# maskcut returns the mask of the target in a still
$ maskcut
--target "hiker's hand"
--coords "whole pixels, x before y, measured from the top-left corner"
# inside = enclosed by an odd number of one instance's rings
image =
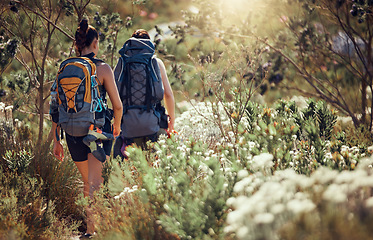
[[[174,121],[170,121],[172,120],[170,118],[168,125],[168,130],[169,132],[173,132],[174,130]]]
[[[53,155],[58,159],[61,161],[63,161],[64,157],[64,153],[62,144],[58,141],[59,142],[54,142],[53,151]]]
[[[118,127],[117,128],[114,124],[113,129],[113,135],[115,139],[117,136],[119,136],[120,132],[120,126]]]

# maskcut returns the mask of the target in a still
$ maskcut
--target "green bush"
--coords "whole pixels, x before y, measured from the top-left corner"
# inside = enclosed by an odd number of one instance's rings
[[[74,164],[70,161],[61,162],[55,159],[50,153],[49,148],[41,146],[37,151],[31,143],[33,138],[29,133],[27,127],[15,127],[10,134],[11,141],[1,141],[0,148],[0,189],[1,196],[0,199],[0,239],[71,239],[71,236],[77,231],[81,210],[75,203],[79,186],[79,182]],[[5,140],[5,135],[1,134],[0,137]]]

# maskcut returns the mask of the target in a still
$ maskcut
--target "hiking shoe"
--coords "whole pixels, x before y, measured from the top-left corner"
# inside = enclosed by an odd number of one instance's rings
[[[83,138],[83,141],[88,147],[90,143],[95,141],[98,140],[106,141],[107,140],[114,140],[114,138],[113,134],[108,133],[104,132],[100,129],[96,128],[94,131],[94,127],[92,124],[89,129],[89,131],[86,137]]]
[[[100,129],[96,128],[96,130],[92,130],[94,129],[93,125],[91,125],[87,136],[83,138],[83,143],[89,147],[93,156],[99,160],[101,162],[105,162],[106,158],[106,155],[102,145],[102,141],[113,140],[114,138],[113,134],[103,132]]]
[[[103,148],[103,144],[102,144],[101,140],[97,140],[99,141],[90,142],[88,146],[89,146],[90,149],[93,156],[101,162],[105,162],[106,158],[106,154]]]

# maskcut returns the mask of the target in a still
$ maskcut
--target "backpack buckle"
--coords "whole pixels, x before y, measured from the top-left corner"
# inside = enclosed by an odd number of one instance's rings
[[[99,98],[97,99],[92,99],[92,103],[90,111],[93,113],[97,112],[101,112],[104,108],[103,104],[101,102],[103,101]]]
[[[93,88],[98,86],[98,82],[96,80],[96,75],[92,75],[91,78],[91,87]]]

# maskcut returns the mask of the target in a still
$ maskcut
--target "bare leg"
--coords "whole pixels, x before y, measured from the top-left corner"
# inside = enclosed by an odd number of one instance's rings
[[[92,154],[88,154],[88,170],[89,168],[88,177],[88,181],[90,185],[89,192],[89,196],[92,197],[93,197],[93,193],[100,188],[100,186],[103,182],[102,172],[103,168],[103,163],[96,159]]]
[[[83,188],[84,197],[88,196],[92,199],[94,191],[98,190],[103,181],[102,174],[103,164],[98,160],[91,154],[88,154],[88,161],[76,162],[75,163],[82,177],[84,184],[84,190]],[[87,219],[87,234],[93,234],[95,229],[93,216],[90,206],[86,207]]]
[[[74,162],[78,169],[82,177],[82,178],[84,184],[83,191],[84,197],[87,197],[89,194],[89,190],[88,173],[88,161],[86,160],[87,161],[75,162]]]
[[[101,162],[95,158],[92,154],[88,154],[88,167],[89,171],[88,172],[89,192],[89,195],[92,199],[94,192],[94,191],[99,190],[100,187],[103,182],[102,172],[103,166],[102,162]],[[87,209],[87,233],[92,234],[94,233],[95,229],[94,220],[92,211],[89,206]]]

